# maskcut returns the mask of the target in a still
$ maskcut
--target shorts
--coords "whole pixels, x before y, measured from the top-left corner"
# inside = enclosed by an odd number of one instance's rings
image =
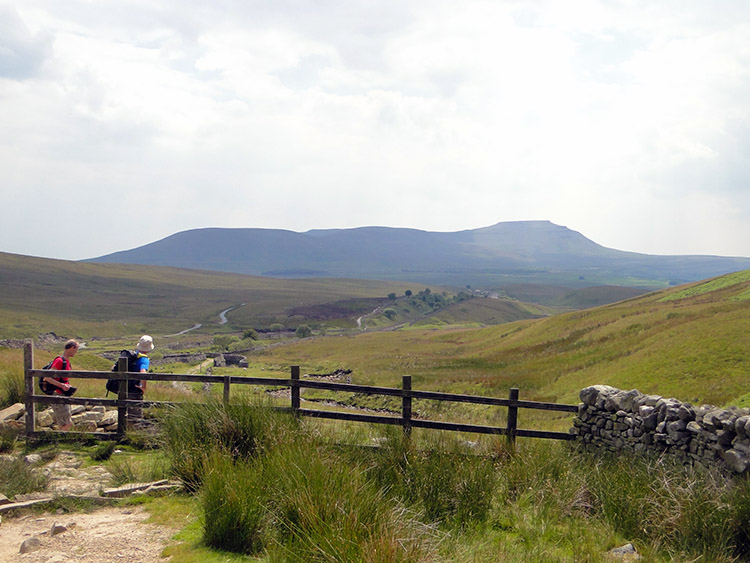
[[[142,408],[141,404],[136,406],[128,406],[127,411],[127,417],[129,422],[138,421],[143,418]],[[143,392],[139,391],[129,391],[127,397],[130,400],[143,400],[144,396]]]
[[[58,427],[67,426],[72,426],[71,409],[69,404],[53,404],[51,405],[54,415],[55,422]]]

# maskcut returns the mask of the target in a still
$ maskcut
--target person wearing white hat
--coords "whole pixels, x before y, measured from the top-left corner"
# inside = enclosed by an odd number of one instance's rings
[[[137,356],[136,363],[138,372],[147,373],[150,365],[150,360],[148,355],[154,348],[153,338],[148,335],[142,335],[136,347]],[[128,394],[128,399],[135,400],[143,400],[147,382],[146,380],[141,380],[133,389],[129,389]],[[142,418],[142,407],[138,406],[136,407],[129,407],[128,412],[128,418],[134,421]]]

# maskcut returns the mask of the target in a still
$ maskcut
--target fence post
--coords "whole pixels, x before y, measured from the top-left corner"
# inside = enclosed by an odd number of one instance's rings
[[[118,394],[118,403],[117,407],[118,413],[117,434],[121,436],[125,434],[127,427],[127,407],[125,401],[127,400],[128,394],[129,381],[122,379],[119,381]],[[128,362],[126,357],[121,356],[118,361],[118,372],[121,373],[127,372]]]
[[[300,408],[300,389],[299,385],[300,375],[300,366],[291,366],[291,407],[294,414],[297,415]]]
[[[406,438],[410,437],[412,428],[411,422],[412,416],[412,398],[410,393],[412,388],[411,376],[405,375],[402,378],[402,419],[403,431]]]
[[[34,432],[35,422],[35,405],[33,400],[34,388],[34,381],[29,372],[33,367],[34,354],[33,343],[30,339],[24,342],[24,375],[25,397],[25,410],[26,414],[25,423],[25,430],[27,440],[31,438]]]
[[[512,404],[508,407],[507,426],[507,442],[511,451],[515,451],[515,446],[517,423],[518,407]],[[519,392],[518,388],[510,388],[509,399],[511,401],[517,401],[519,397]]]
[[[229,403],[230,389],[230,376],[225,376],[223,382],[223,402],[225,406]]]

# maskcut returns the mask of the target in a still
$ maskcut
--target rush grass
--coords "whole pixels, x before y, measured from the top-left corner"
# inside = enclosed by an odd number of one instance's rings
[[[501,447],[480,450],[445,435],[416,445],[398,432],[385,431],[378,448],[334,447],[318,426],[303,424],[290,416],[253,405],[226,409],[218,402],[211,411],[196,411],[192,405],[172,411],[183,431],[169,439],[185,445],[192,463],[180,456],[177,465],[191,468],[187,483],[197,491],[202,507],[203,542],[206,546],[272,561],[496,561],[604,561],[607,550],[631,541],[647,560],[660,561],[697,559],[718,562],[745,560],[750,556],[750,479],[733,479],[705,470],[688,470],[665,459],[598,458],[558,443],[522,440],[515,454]],[[240,444],[238,428],[248,428],[249,443]],[[191,416],[198,417],[193,425],[185,423]]]

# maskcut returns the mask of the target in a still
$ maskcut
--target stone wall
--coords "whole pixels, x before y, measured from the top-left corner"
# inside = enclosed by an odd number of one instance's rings
[[[157,360],[152,360],[153,365],[160,365],[179,362],[184,363],[199,363],[204,361],[208,358],[205,353],[180,353],[178,354],[164,354],[162,358]]]
[[[604,385],[596,385],[583,389],[580,393],[581,402],[571,433],[575,434],[585,449],[597,451],[669,454],[690,465],[697,464],[709,467],[716,467],[740,474],[750,472],[750,409],[733,407],[722,409],[710,405],[694,406],[676,399],[644,394],[636,390],[625,391]]]
[[[247,358],[245,356],[238,354],[230,354],[220,354],[214,357],[214,367],[225,367],[235,365],[242,368],[247,368],[249,365]]]
[[[86,432],[115,431],[117,427],[117,410],[108,410],[103,406],[71,405],[71,413],[75,431]],[[25,407],[21,402],[0,411],[0,427],[4,426],[21,430],[25,430]],[[53,412],[51,408],[47,408],[35,413],[37,429],[46,430],[55,429]]]

